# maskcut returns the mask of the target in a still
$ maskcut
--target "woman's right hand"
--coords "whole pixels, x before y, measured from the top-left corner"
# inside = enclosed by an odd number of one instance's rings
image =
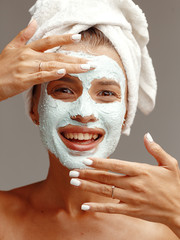
[[[69,56],[61,53],[45,53],[43,52],[54,47],[79,42],[80,40],[76,39],[81,35],[74,35],[70,34],[62,35],[56,35],[52,36],[42,39],[38,40],[26,45],[27,41],[33,36],[37,28],[36,21],[32,21],[29,25],[16,36],[4,49],[0,55],[0,101],[16,95],[26,90],[34,85],[43,83],[58,79],[62,77],[67,73],[79,73],[88,71],[90,69],[83,69],[84,67],[87,68],[91,66],[83,64],[87,64],[88,60]],[[65,69],[64,74],[57,71],[61,69]],[[75,36],[76,40],[72,40],[72,36]]]

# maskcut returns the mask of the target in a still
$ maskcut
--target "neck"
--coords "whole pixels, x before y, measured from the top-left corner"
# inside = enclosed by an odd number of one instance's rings
[[[59,211],[63,210],[74,216],[84,214],[84,213],[81,209],[81,205],[86,202],[107,202],[108,199],[106,198],[90,192],[84,191],[74,187],[70,184],[70,180],[69,173],[70,170],[63,166],[60,162],[53,154],[49,153],[50,165],[48,175],[46,180],[41,183],[39,188],[37,192],[38,192],[38,202],[36,196],[36,203],[39,202],[39,206],[44,209],[54,210],[58,212]]]

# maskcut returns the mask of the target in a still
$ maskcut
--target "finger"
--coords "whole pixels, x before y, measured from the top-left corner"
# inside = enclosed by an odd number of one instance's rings
[[[89,60],[81,58],[69,56],[65,54],[59,53],[39,53],[36,55],[36,59],[46,62],[51,61],[63,62],[68,63],[81,64],[85,64],[89,62]]]
[[[66,69],[66,72],[69,73],[81,73],[86,72],[92,69],[90,65],[88,64],[77,64],[61,63],[53,61],[49,62],[41,62],[41,65],[40,64],[40,62],[36,61],[37,62],[32,63],[37,71],[41,70],[42,71],[52,71],[60,69]],[[39,66],[41,66],[40,69],[39,70]]]
[[[37,27],[37,24],[35,20],[33,20],[30,24],[17,35],[17,36],[6,46],[10,48],[15,48],[25,45],[28,40],[33,36],[36,31]]]
[[[40,51],[43,52],[49,49],[59,46],[70,44],[77,42],[78,42],[78,35],[79,37],[79,42],[81,38],[80,39],[81,35],[79,34],[65,34],[63,35],[55,35],[47,37],[43,39],[38,40],[33,42],[28,45],[31,48],[36,51]],[[75,40],[72,38],[76,38]]]
[[[26,78],[26,82],[28,86],[29,84],[29,87],[34,86],[32,85],[40,84],[44,82],[47,82],[60,79],[61,78],[66,74],[66,70],[62,68],[62,73],[63,71],[64,70],[64,73],[60,74],[56,71],[46,72],[48,71],[43,71],[32,74],[29,74]]]
[[[97,182],[92,182],[84,180],[80,180],[75,178],[72,178],[70,182],[71,184],[72,185],[79,188],[80,189],[84,191],[87,191],[93,193],[110,198],[112,198],[120,200],[124,202],[128,202],[131,201],[132,197],[132,195],[130,192],[130,191],[114,187],[116,188],[112,189],[112,186],[104,184],[96,183]]]
[[[89,202],[81,205],[81,210],[91,212],[99,212],[113,214],[121,214],[133,217],[138,217],[143,219],[143,213],[141,209],[140,211],[140,208],[135,207],[125,203],[119,202],[121,203],[99,203]]]
[[[173,170],[178,168],[178,161],[167,153],[162,147],[155,142],[154,141],[149,133],[147,133],[144,137],[144,143],[147,150],[157,161],[159,165],[169,169],[173,169]]]
[[[105,170],[107,170],[118,173],[123,174],[130,176],[135,176],[140,175],[143,171],[145,164],[133,162],[129,162],[120,160],[112,159],[91,158],[90,158],[88,159],[83,160],[83,163],[94,168]]]
[[[128,189],[130,188],[130,177],[125,176],[121,176],[118,174],[112,173],[105,171],[94,170],[86,169],[82,169],[84,170],[80,170],[74,171],[76,170],[70,171],[70,177],[77,177],[80,179],[95,181],[101,183],[113,186],[113,185],[119,188]]]
[[[86,203],[82,204],[81,209],[81,210],[85,211],[98,212],[108,213],[117,214],[127,214],[127,211],[128,207],[126,203],[100,203],[88,202],[90,203]]]

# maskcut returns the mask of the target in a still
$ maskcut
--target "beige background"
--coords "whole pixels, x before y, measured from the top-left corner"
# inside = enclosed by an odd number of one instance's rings
[[[157,105],[152,114],[148,117],[144,116],[138,111],[132,130],[130,137],[123,136],[117,149],[113,157],[130,161],[146,162],[152,164],[156,164],[156,162],[146,151],[143,145],[143,136],[148,130],[157,142],[161,144],[167,151],[180,161],[180,129],[179,125],[180,121],[180,111],[179,107],[180,101],[180,46],[180,13],[180,0],[136,0],[135,2],[140,5],[146,14],[148,20],[151,39],[149,46],[149,50],[155,66],[158,83]],[[0,189],[5,190],[31,183],[45,178],[48,170],[48,160],[47,155],[40,141],[39,136],[38,129],[31,124],[27,119],[24,113],[24,107],[21,95],[0,103]],[[7,43],[22,29],[26,26],[30,17],[27,11],[35,1],[33,0],[0,0],[0,51],[4,48]]]

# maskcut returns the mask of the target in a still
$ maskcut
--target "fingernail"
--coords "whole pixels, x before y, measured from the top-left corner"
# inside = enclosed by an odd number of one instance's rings
[[[97,67],[97,63],[95,62],[88,62],[88,64],[89,64],[91,68],[96,68]]]
[[[60,75],[65,74],[66,70],[64,69],[60,69],[56,72]]]
[[[147,140],[151,143],[154,141],[150,133],[147,133],[146,136]]]
[[[79,177],[80,173],[77,171],[70,171],[69,174],[70,177]]]
[[[73,35],[72,36],[72,40],[76,42],[82,41],[81,40],[81,34],[75,34]]]
[[[80,186],[81,184],[81,182],[79,180],[75,179],[71,179],[70,184],[76,186]]]
[[[82,162],[86,165],[88,165],[89,166],[93,164],[93,161],[89,159],[84,159]]]
[[[84,70],[90,70],[91,66],[88,64],[81,64],[81,69]]]
[[[87,211],[91,208],[90,207],[89,205],[82,204],[84,205],[81,205],[81,210],[86,211]]]

